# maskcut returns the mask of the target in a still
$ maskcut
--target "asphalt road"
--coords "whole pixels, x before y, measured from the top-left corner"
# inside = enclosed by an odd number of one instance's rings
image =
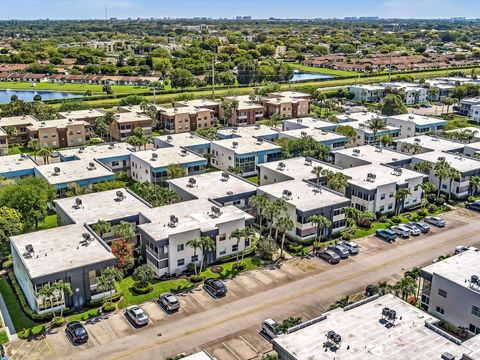
[[[308,313],[316,316],[323,311],[325,306],[346,295],[362,290],[368,284],[400,277],[406,270],[431,263],[434,258],[452,252],[454,247],[461,244],[480,245],[480,226],[479,215],[462,209],[459,213],[451,213],[446,216],[450,226],[428,236],[402,241],[398,244],[382,246],[382,250],[359,255],[338,265],[326,267],[324,271],[316,271],[298,280],[293,280],[233,301],[224,303],[220,302],[218,306],[180,318],[163,320],[127,336],[115,339],[106,344],[85,349],[54,348],[51,355],[43,358],[54,359],[163,359],[178,353],[197,351],[203,349],[217,339],[225,339],[242,331],[256,333],[261,321],[267,318],[283,319],[289,316]],[[232,353],[221,358],[241,360],[242,358]],[[368,239],[373,242],[382,242],[378,239]]]

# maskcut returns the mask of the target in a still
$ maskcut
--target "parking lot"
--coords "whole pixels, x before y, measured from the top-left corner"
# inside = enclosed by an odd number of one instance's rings
[[[86,322],[85,326],[90,336],[88,343],[80,346],[73,345],[66,336],[63,329],[59,329],[37,339],[16,341],[7,349],[11,360],[48,358],[52,353],[57,358],[85,350],[105,346],[119,339],[138,334],[155,332],[156,336],[162,337],[162,330],[167,325],[182,319],[187,319],[194,314],[201,314],[207,311],[295,281],[315,275],[336,267],[342,272],[346,263],[352,264],[369,262],[370,257],[378,257],[379,253],[397,248],[409,242],[419,242],[443,231],[463,225],[472,219],[478,218],[480,214],[466,209],[458,209],[444,215],[447,222],[447,229],[441,229],[431,226],[431,232],[407,239],[398,239],[393,245],[372,235],[356,241],[360,248],[360,254],[341,261],[340,265],[331,265],[315,256],[297,257],[287,261],[278,266],[270,266],[253,270],[224,281],[228,289],[227,296],[215,300],[200,287],[178,295],[181,308],[177,313],[167,314],[156,301],[152,301],[142,304],[143,310],[148,314],[150,321],[148,325],[139,328],[126,318],[124,311],[117,312],[93,321]],[[258,325],[204,345],[200,350],[205,350],[218,359],[252,359],[268,352],[271,348],[270,343],[258,334],[260,323]],[[284,314],[285,317],[298,316],[305,320],[318,316],[325,311],[326,302],[317,301],[313,299],[309,304],[302,307],[300,311]],[[331,303],[341,296],[337,293],[328,295]],[[358,289],[350,289],[351,292],[360,291],[364,288],[360,285]],[[397,280],[397,275],[391,279]]]

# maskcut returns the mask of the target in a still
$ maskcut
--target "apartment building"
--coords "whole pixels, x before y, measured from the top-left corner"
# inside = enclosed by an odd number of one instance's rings
[[[7,155],[8,153],[8,135],[1,127],[0,129],[0,155]]]
[[[480,262],[480,252],[470,250],[459,254],[427,266],[423,268],[421,272],[422,286],[421,307],[432,315],[469,331],[473,335],[480,335],[480,270],[479,266]]]
[[[397,150],[407,154],[416,154],[434,151],[462,152],[462,150],[466,144],[465,144],[436,136],[420,135],[422,136],[418,136],[407,138],[397,140],[395,146]]]
[[[185,148],[189,150],[193,151],[199,154],[204,155],[210,152],[210,146],[211,140],[210,140],[192,132],[193,133],[180,133],[168,135],[158,136],[153,138],[154,146],[157,149],[172,147]]]
[[[260,124],[247,126],[237,127],[228,127],[222,128],[217,130],[216,134],[219,139],[229,139],[243,137],[249,137],[260,138],[264,140],[268,140],[273,141],[279,138],[279,129],[270,127],[266,125]]]
[[[327,146],[331,150],[335,150],[344,148],[348,140],[345,136],[333,132],[329,132],[325,130],[314,128],[308,128],[304,129],[289,130],[284,131],[279,134],[279,139],[285,138],[294,139],[300,139],[309,137],[314,139],[317,143]]]
[[[428,89],[417,84],[411,83],[392,82],[388,83],[381,83],[380,85],[386,88],[395,89],[402,93],[405,104],[410,105],[426,102],[428,99]]]
[[[473,121],[478,124],[479,122],[480,124],[480,104],[475,104],[477,105],[472,105],[470,111],[470,116]]]
[[[262,99],[262,103],[264,107],[264,115],[267,119],[276,113],[279,114],[280,118],[292,118],[309,116],[310,108],[311,94],[293,91],[287,91],[285,92],[269,93],[266,98]]]
[[[304,321],[301,325],[290,328],[286,333],[273,339],[273,350],[277,352],[279,360],[336,359],[348,360],[365,359],[456,359],[468,360],[480,357],[480,336],[463,341],[456,339],[437,326],[438,319],[390,294],[382,296],[376,295],[342,308],[338,308],[326,312],[316,318]]]
[[[52,148],[51,149],[86,145],[90,139],[90,124],[82,120],[66,119],[58,119],[46,121],[37,122],[26,127],[29,140],[37,139],[38,140],[40,147]]]
[[[446,120],[430,117],[423,116],[414,114],[400,114],[402,115],[389,116],[386,120],[387,124],[395,127],[400,128],[400,138],[406,138],[420,135],[425,134],[429,132],[435,132],[443,130],[447,122]]]
[[[8,155],[0,156],[0,176],[4,178],[11,179],[17,179],[28,176],[34,176],[34,169],[38,164],[32,159],[30,155],[26,154],[15,154],[13,155]]]
[[[385,88],[384,86],[365,84],[360,84],[356,85],[353,85],[348,88],[350,92],[354,94],[354,100],[361,102],[380,102],[385,95]]]
[[[168,166],[177,164],[184,168],[187,176],[203,173],[207,166],[207,160],[203,157],[189,150],[175,147],[167,147],[158,149],[136,152],[131,154],[131,178],[140,183],[147,182],[158,184],[164,184],[168,178]]]
[[[359,166],[373,164],[378,164],[389,165],[395,167],[401,167],[411,162],[412,156],[395,151],[390,149],[386,149],[379,146],[365,145],[358,147],[340,150],[338,150],[333,153],[334,157],[334,165],[340,168],[344,169]]]
[[[169,188],[175,192],[181,201],[186,201],[198,199],[207,199],[223,206],[232,205],[245,209],[248,205],[248,199],[257,193],[257,186],[250,182],[232,173],[217,171],[186,177],[168,180]]]
[[[216,101],[207,99],[192,99],[194,100],[180,101],[176,101],[172,104],[174,108],[185,107],[195,108],[208,109],[212,111],[211,115],[213,120],[218,120],[219,118],[221,103]]]
[[[269,200],[283,199],[287,205],[287,209],[284,215],[289,216],[295,223],[295,229],[288,231],[288,235],[295,239],[301,241],[310,239],[316,236],[317,230],[316,225],[309,220],[311,216],[318,215],[322,215],[328,218],[332,223],[331,228],[325,228],[323,235],[327,236],[342,230],[346,227],[346,221],[344,208],[351,205],[351,201],[338,193],[323,187],[319,184],[316,184],[302,180],[292,180],[258,187],[258,195],[265,194]]]
[[[27,130],[27,127],[38,123],[37,119],[30,115],[24,115],[22,116],[4,117],[0,117],[0,126],[4,131],[8,133],[6,128],[13,127],[16,131],[16,135],[12,136],[8,136],[10,144],[25,144],[28,142],[29,138]]]
[[[426,79],[425,82],[429,87],[429,95],[428,93],[429,100],[435,101],[439,101],[446,97],[450,97],[452,91],[455,87],[455,82],[452,82],[441,79]],[[431,88],[436,88],[439,90],[435,92],[431,91]]]
[[[236,170],[243,176],[252,176],[257,174],[257,165],[272,161],[280,160],[282,153],[282,148],[275,144],[261,139],[261,138],[256,139],[254,138],[244,137],[242,138],[237,138],[213,141],[211,144],[211,152],[213,156],[212,164],[219,169],[226,171]]]
[[[282,125],[282,131],[287,131],[292,130],[312,128],[317,129],[328,131],[334,131],[338,124],[334,123],[314,117],[303,117],[305,118],[289,119],[283,120]]]
[[[78,110],[62,112],[58,112],[58,118],[63,119],[72,119],[78,121],[84,121],[88,123],[93,126],[97,119],[105,115],[105,113],[97,109],[86,109],[84,110]]]
[[[212,126],[213,117],[212,119],[213,110],[206,108],[201,108],[193,106],[180,106],[182,107],[164,108],[160,113],[160,119],[162,126],[168,134],[179,133],[184,133],[200,129],[206,129]]]
[[[401,211],[406,208],[419,205],[422,197],[422,190],[421,185],[425,177],[423,174],[398,167],[391,167],[378,164],[370,164],[345,169],[340,171],[348,178],[348,185],[345,191],[347,197],[351,199],[352,207],[362,211],[369,210],[375,213],[383,214],[396,212],[396,210]],[[401,188],[406,188],[411,192],[402,203],[396,200],[396,193]]]
[[[460,109],[459,111],[462,115],[467,116],[472,116],[472,107],[478,105],[480,105],[480,97],[472,97],[470,98],[465,98],[461,100],[460,101]]]
[[[262,104],[257,102],[253,100],[247,95],[240,96],[236,96],[226,97],[222,100],[227,104],[233,101],[237,101],[238,105],[232,115],[232,119],[227,119],[228,123],[232,126],[240,126],[253,125],[260,121],[264,118],[264,108]],[[220,107],[220,118],[224,118],[225,114],[223,107]]]
[[[144,134],[148,135],[152,135],[152,124],[153,120],[149,117],[142,113],[136,112],[125,112],[116,114],[115,113],[114,119],[110,125],[110,134],[113,139],[120,141],[124,141],[128,137],[134,134],[135,128],[141,128],[144,130]]]

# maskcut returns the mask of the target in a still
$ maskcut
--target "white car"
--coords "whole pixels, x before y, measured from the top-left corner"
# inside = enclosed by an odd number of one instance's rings
[[[133,305],[128,307],[127,306],[126,313],[127,315],[136,325],[141,326],[148,324],[149,320],[148,316],[139,305]]]
[[[425,217],[424,221],[438,227],[445,227],[446,223],[446,222],[443,218],[436,216],[427,216],[429,217]]]
[[[455,248],[455,254],[459,254],[469,250],[478,251],[478,249],[476,247],[464,245],[460,245]]]
[[[262,324],[260,332],[270,340],[271,340],[282,334],[282,331],[278,329],[279,325],[275,320],[271,319],[267,319],[262,322]]]
[[[411,234],[411,232],[409,228],[408,228],[404,225],[399,225],[391,227],[391,231],[392,230],[398,235],[404,238],[408,238]]]
[[[402,225],[411,231],[411,235],[416,236],[420,235],[421,233],[420,229],[417,227],[413,225],[408,224]]]

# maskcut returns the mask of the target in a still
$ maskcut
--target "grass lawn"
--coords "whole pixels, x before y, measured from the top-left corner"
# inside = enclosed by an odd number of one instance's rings
[[[458,129],[467,127],[478,126],[473,122],[471,121],[469,117],[459,115],[455,115],[453,119],[452,120],[448,120],[448,122],[445,126],[444,130],[446,131]]]
[[[9,341],[8,336],[6,332],[7,331],[0,331],[0,344],[4,344],[8,342]]]
[[[13,147],[9,147],[9,155],[26,153],[30,154],[33,156],[34,151],[32,148],[25,146],[15,146]]]
[[[259,185],[259,180],[258,175],[256,175],[254,176],[246,177],[245,179],[257,185]]]
[[[329,75],[340,76],[347,76],[352,77],[357,76],[357,73],[352,71],[338,70],[330,69],[326,68],[322,68],[310,66],[305,66],[298,63],[288,63],[288,65],[303,72]]]
[[[15,295],[14,291],[6,279],[0,279],[0,292],[4,300],[8,311],[12,320],[16,333],[24,328],[30,328],[37,324],[29,318],[24,314],[22,310],[19,302]]]
[[[0,89],[34,90],[56,91],[69,92],[79,92],[83,94],[88,90],[92,91],[92,93],[103,94],[103,85],[83,84],[65,84],[45,82],[37,83],[35,87],[32,87],[30,82],[0,82]],[[115,94],[125,94],[130,93],[132,94],[146,92],[150,91],[148,86],[115,85],[111,86]]]
[[[76,314],[69,316],[68,317],[68,322],[79,321],[85,321],[89,319],[100,315],[101,313],[102,312],[98,309],[92,309],[82,313]]]
[[[44,230],[54,228],[58,226],[57,217],[57,215],[55,214],[50,214],[52,215],[47,215],[47,216],[44,221],[39,224],[39,230]]]
[[[383,222],[373,222],[370,228],[362,228],[358,227],[355,232],[354,237],[355,238],[359,238],[370,235],[374,234],[378,228],[379,229],[386,228],[392,226],[392,222],[381,223]]]

